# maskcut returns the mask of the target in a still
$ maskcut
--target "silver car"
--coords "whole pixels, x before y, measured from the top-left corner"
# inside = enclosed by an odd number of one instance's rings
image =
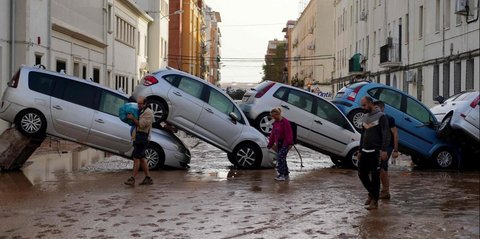
[[[286,118],[298,125],[297,132],[297,138],[300,143],[312,149],[330,156],[333,162],[338,165],[344,163],[351,165],[357,165],[356,152],[359,145],[360,135],[336,106],[330,102],[316,95],[301,89],[287,85],[270,81],[266,81],[246,92],[240,105],[242,110],[257,129],[265,135],[271,134],[273,120],[269,113],[273,107],[281,107]]]
[[[133,92],[134,100],[140,96],[146,97],[146,104],[154,111],[156,123],[166,121],[191,134],[213,145],[226,152],[231,163],[241,168],[274,167],[274,153],[268,150],[266,137],[250,126],[244,115],[230,97],[217,87],[201,79],[181,71],[170,68],[166,68],[145,76]]]
[[[430,109],[437,119],[441,123],[438,132],[441,137],[449,137],[454,131],[459,130],[458,132],[462,132],[473,139],[478,143],[480,142],[480,121],[479,117],[480,105],[480,93],[477,91],[466,91],[455,95],[445,100],[441,96],[436,98],[440,104]]]
[[[15,124],[20,131],[29,136],[42,137],[46,134],[52,135],[129,158],[133,150],[130,133],[130,126],[121,121],[118,116],[120,107],[128,101],[128,96],[93,82],[33,67],[23,67],[13,76],[3,96],[0,109],[0,118]],[[165,166],[180,168],[187,168],[191,158],[189,150],[175,135],[165,131],[154,129],[151,133],[151,141],[146,150],[146,156],[150,168],[155,169]]]

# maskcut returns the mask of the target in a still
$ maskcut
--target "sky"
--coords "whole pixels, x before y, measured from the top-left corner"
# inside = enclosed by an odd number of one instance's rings
[[[299,14],[299,0],[205,0],[206,4],[210,6],[213,11],[220,12],[222,21],[219,25],[222,36],[221,41],[221,56],[223,65],[221,71],[221,83],[228,82],[261,82],[263,74],[262,67],[264,63],[263,59],[266,53],[268,41],[276,38],[280,40],[284,38],[282,31],[288,20],[296,20]],[[233,58],[255,58],[250,60],[242,59],[230,59]]]

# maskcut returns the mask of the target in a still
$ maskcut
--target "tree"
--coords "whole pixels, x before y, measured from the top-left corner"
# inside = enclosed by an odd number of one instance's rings
[[[282,43],[278,44],[275,51],[275,55],[271,58],[266,57],[266,63],[267,64],[263,65],[263,70],[264,74],[263,81],[268,80],[279,82],[283,82],[284,81],[285,59],[286,55],[285,54],[285,49],[286,45],[285,43]]]

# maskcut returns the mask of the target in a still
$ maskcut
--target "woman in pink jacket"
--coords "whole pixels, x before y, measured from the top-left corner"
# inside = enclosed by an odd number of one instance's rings
[[[273,128],[271,133],[269,137],[269,141],[268,148],[271,148],[275,151],[277,151],[277,167],[276,167],[278,175],[274,180],[280,181],[284,181],[289,179],[289,172],[287,164],[286,157],[293,144],[293,134],[290,122],[286,118],[282,117],[282,113],[280,108],[273,108],[270,113],[272,117],[275,121],[273,124]]]

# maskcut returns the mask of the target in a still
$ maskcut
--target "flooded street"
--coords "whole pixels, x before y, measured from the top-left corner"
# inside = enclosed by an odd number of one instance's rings
[[[409,158],[400,158],[390,169],[392,200],[380,201],[378,211],[368,211],[363,208],[366,195],[355,170],[335,168],[328,157],[297,145],[303,158],[304,168],[300,167],[300,160],[296,151],[291,151],[288,158],[291,175],[290,182],[274,182],[275,171],[270,169],[260,170],[239,170],[231,168],[225,153],[207,144],[189,138],[192,154],[192,161],[190,170],[161,170],[152,173],[154,185],[129,187],[122,184],[131,174],[132,161],[116,157],[104,158],[103,152],[82,148],[67,152],[39,152],[30,159],[21,172],[0,173],[0,238],[479,238],[480,182],[479,171],[449,171],[419,170],[412,168]]]

